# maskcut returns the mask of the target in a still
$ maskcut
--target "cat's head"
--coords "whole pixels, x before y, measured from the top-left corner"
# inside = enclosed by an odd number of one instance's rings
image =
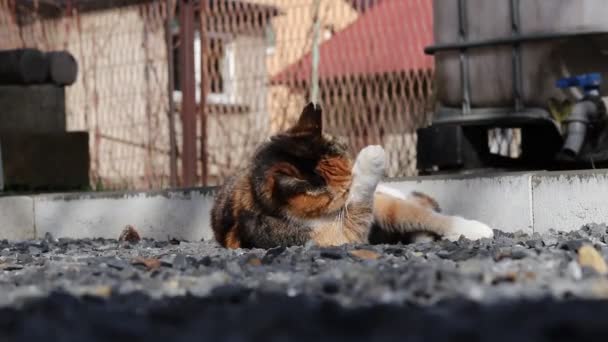
[[[312,218],[335,212],[344,206],[349,192],[352,180],[352,161],[346,145],[339,139],[323,132],[321,108],[309,102],[304,108],[296,124],[287,130],[271,137],[269,142],[263,145],[254,158],[253,167],[255,189],[270,209],[281,211],[293,217],[304,218]]]

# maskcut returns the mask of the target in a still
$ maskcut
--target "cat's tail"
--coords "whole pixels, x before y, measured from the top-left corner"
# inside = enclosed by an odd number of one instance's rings
[[[430,238],[445,238],[456,241],[462,235],[470,239],[489,238],[493,237],[493,230],[483,223],[472,220],[468,220],[458,216],[452,216],[441,214],[441,210],[436,200],[425,194],[416,191],[406,195],[396,189],[383,185],[379,185],[375,192],[374,203],[374,223],[369,237],[371,243],[382,243],[411,242]]]

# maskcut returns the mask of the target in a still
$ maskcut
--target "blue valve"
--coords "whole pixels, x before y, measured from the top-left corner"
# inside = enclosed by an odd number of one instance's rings
[[[576,76],[565,78],[560,79],[556,82],[556,86],[561,89],[573,87],[579,87],[583,89],[587,94],[594,91],[598,91],[600,89],[602,78],[600,73],[590,73],[588,74],[576,75]]]

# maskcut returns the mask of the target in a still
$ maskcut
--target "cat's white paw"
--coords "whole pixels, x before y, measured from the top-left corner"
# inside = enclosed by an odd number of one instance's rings
[[[445,237],[451,241],[455,241],[459,239],[461,235],[471,240],[477,240],[483,238],[492,238],[494,234],[493,230],[487,225],[481,222],[473,220],[469,220],[459,217],[452,217],[452,224],[450,230]]]
[[[384,177],[386,158],[385,150],[380,145],[371,145],[362,149],[357,156],[353,170],[353,174],[356,176],[374,176],[380,178]]]
[[[350,193],[349,202],[372,201],[373,199],[373,195],[378,184],[384,175],[385,171],[386,155],[384,149],[378,145],[371,145],[373,146],[368,146],[361,150],[356,159],[353,169],[353,181]]]

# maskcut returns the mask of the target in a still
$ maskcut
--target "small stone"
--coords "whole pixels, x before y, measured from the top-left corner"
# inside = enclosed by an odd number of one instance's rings
[[[530,254],[528,250],[521,246],[514,246],[511,250],[511,251],[510,255],[511,259],[518,260],[523,259],[529,256]]]
[[[211,257],[207,256],[204,256],[199,262],[199,264],[207,267],[211,266],[212,262],[212,261]]]
[[[477,252],[477,251],[473,249],[463,248],[459,248],[451,252],[443,251],[438,251],[437,256],[443,259],[446,259],[454,261],[462,261],[470,259],[476,256]]]
[[[268,250],[262,259],[262,263],[267,264],[269,264],[273,262],[275,258],[282,254],[286,249],[285,247],[281,246],[273,248],[272,248]]]
[[[608,299],[608,281],[604,278],[603,278],[593,283],[591,290],[593,294],[596,298],[607,299]]]
[[[357,249],[349,252],[350,255],[364,260],[377,260],[380,256],[381,255],[375,252],[375,251],[364,249]]]
[[[333,280],[327,280],[323,283],[322,288],[325,293],[332,295],[338,293],[340,288],[339,283],[335,280],[331,279]]]
[[[156,269],[160,268],[161,264],[160,260],[153,258],[143,258],[139,257],[135,259],[131,262],[135,265],[141,265],[145,266],[148,271],[156,270]]]
[[[320,256],[323,258],[337,260],[342,259],[344,256],[344,252],[342,249],[336,248],[325,248],[321,251]]]
[[[516,282],[518,278],[518,274],[514,272],[508,272],[497,276],[492,280],[492,284],[495,285],[502,283],[514,283]]]
[[[186,258],[183,254],[177,254],[174,259],[173,262],[173,267],[179,269],[183,269],[187,268],[188,264],[188,262]]]
[[[569,240],[561,243],[559,246],[560,249],[571,251],[577,251],[582,247],[587,244],[591,242],[590,241],[586,239],[577,239],[573,240]]]
[[[578,261],[581,267],[587,267],[593,269],[598,273],[603,275],[608,273],[608,266],[603,258],[595,248],[589,245],[585,245],[578,249]]]
[[[511,252],[509,248],[503,247],[494,247],[492,250],[492,255],[493,259],[497,262],[506,258],[510,258],[511,254]]]
[[[543,243],[542,239],[534,239],[532,240],[528,240],[524,243],[530,248],[534,248],[538,249],[543,247]]]
[[[518,239],[525,238],[529,236],[527,233],[522,230],[518,230],[513,233],[513,238]]]
[[[245,258],[245,263],[248,265],[257,267],[262,265],[262,261],[255,255],[251,254]]]
[[[237,275],[243,272],[241,268],[237,262],[228,262],[226,265],[226,271],[232,274]]]
[[[568,263],[567,271],[570,276],[571,277],[576,280],[580,280],[582,277],[582,270],[580,266],[577,262],[573,261],[569,262],[571,263]]]
[[[582,279],[588,279],[597,277],[599,273],[593,268],[586,266],[581,268],[582,272]]]
[[[156,248],[164,248],[169,245],[169,242],[167,241],[154,241],[153,246]]]
[[[118,241],[121,242],[138,243],[141,239],[141,238],[138,232],[133,226],[129,225],[127,225],[122,232],[119,237]]]
[[[594,237],[600,238],[606,235],[607,230],[607,226],[604,224],[589,224],[583,228],[588,234]]]
[[[50,232],[46,232],[44,235],[44,241],[48,242],[49,243],[57,243],[58,241]]]
[[[116,247],[112,245],[105,245],[103,246],[102,246],[95,248],[95,250],[100,251],[107,251],[115,249]],[[127,247],[129,246],[124,246]]]
[[[22,264],[26,264],[31,262],[33,261],[33,257],[29,254],[24,253],[20,254],[19,254],[17,258],[17,261]]]
[[[163,283],[163,287],[166,289],[172,290],[177,289],[180,287],[179,281],[175,279],[171,279]]]
[[[406,253],[405,252],[404,249],[400,248],[396,248],[390,247],[392,248],[387,248],[384,253],[391,254],[397,257],[402,256]]]
[[[173,267],[173,263],[175,258],[175,255],[165,255],[160,258],[161,265],[167,267]]]
[[[180,245],[181,242],[179,242],[181,241],[175,238],[171,238],[170,240],[169,238],[169,243],[172,245]]]
[[[40,248],[31,246],[27,249],[29,250],[29,254],[35,256],[39,256],[41,254],[42,250]]]
[[[547,233],[549,234],[544,235],[542,239],[543,242],[545,246],[556,246],[559,242],[558,237],[551,233]]]
[[[421,252],[417,251],[413,251],[413,252],[408,251],[406,254],[406,258],[408,259],[417,258],[421,258],[425,257],[425,254]]]
[[[89,295],[96,296],[94,297],[108,298],[111,296],[112,292],[112,288],[109,286],[96,286],[88,292],[86,293]]]
[[[266,274],[266,280],[273,283],[278,284],[289,284],[292,280],[289,274],[285,272],[271,272]]]
[[[12,264],[4,264],[0,263],[0,270],[1,270],[9,271],[20,270],[24,268],[22,265]]]
[[[114,258],[110,258],[106,260],[105,261],[108,267],[121,271],[127,267],[127,263],[124,261],[120,259]]]

